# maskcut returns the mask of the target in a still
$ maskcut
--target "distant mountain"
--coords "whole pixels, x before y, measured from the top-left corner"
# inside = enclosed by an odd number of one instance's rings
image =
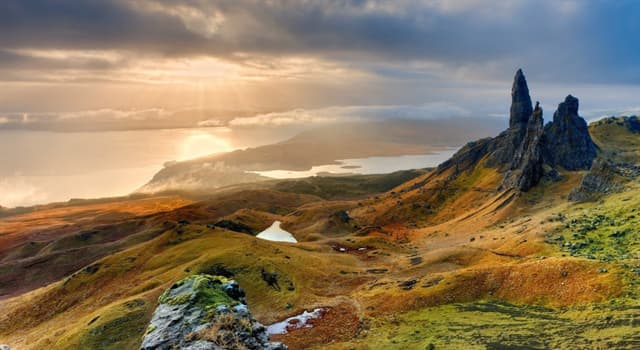
[[[339,159],[425,154],[463,144],[471,139],[490,135],[499,129],[503,122],[496,118],[460,118],[449,120],[402,120],[354,123],[345,123],[325,126],[302,132],[288,140],[280,143],[219,154],[182,162],[170,162],[137,192],[144,193],[156,193],[166,191],[207,191],[228,185],[259,181],[267,178],[245,171],[290,170],[307,170],[316,165],[336,164]]]

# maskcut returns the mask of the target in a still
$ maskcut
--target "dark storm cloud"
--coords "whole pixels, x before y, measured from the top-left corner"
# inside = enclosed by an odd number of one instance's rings
[[[0,47],[4,49],[113,50],[155,57],[187,57],[209,55],[241,63],[248,57],[268,57],[284,55],[306,55],[356,65],[367,62],[373,72],[401,79],[411,75],[412,66],[385,66],[388,62],[425,61],[439,63],[446,69],[460,72],[464,76],[505,79],[518,65],[546,81],[573,79],[584,82],[639,83],[640,73],[637,63],[640,58],[640,49],[629,41],[640,32],[640,22],[633,17],[640,11],[640,3],[630,0],[614,1],[498,1],[448,0],[421,1],[413,0],[384,1],[348,0],[307,1],[289,0],[222,0],[214,1],[180,0],[85,1],[69,0],[4,0],[0,8]],[[0,66],[12,60],[0,57]]]

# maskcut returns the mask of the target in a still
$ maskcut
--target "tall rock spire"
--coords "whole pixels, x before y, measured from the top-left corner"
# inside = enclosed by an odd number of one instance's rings
[[[579,100],[571,95],[568,95],[563,102],[559,104],[557,111],[554,113],[553,122],[547,125],[544,132],[546,140],[545,149],[545,161],[552,166],[561,166],[568,170],[586,170],[590,168],[597,152],[596,146],[590,136],[587,123],[583,118],[578,115]]]
[[[524,75],[521,69],[518,69],[515,75],[512,87],[512,102],[510,112],[510,118],[509,127],[512,128],[517,127],[522,128],[526,127],[530,116],[531,116],[533,111],[531,98],[530,98],[528,86]]]
[[[527,191],[532,187],[538,184],[544,175],[543,168],[543,112],[538,103],[536,103],[536,107],[528,121],[524,138],[515,155],[511,164],[511,169],[505,173],[505,177],[501,186],[503,189],[510,188],[515,188],[522,191]]]

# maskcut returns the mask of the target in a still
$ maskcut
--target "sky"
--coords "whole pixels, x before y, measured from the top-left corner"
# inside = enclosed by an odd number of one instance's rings
[[[213,126],[281,125],[365,118],[422,118],[468,116],[507,116],[511,78],[518,67],[525,71],[534,99],[540,100],[548,116],[569,92],[581,99],[582,114],[589,118],[618,113],[634,113],[640,107],[640,47],[633,42],[640,31],[640,2],[629,0],[510,0],[492,1],[468,0],[99,0],[2,0],[0,10],[0,129],[105,130]]]

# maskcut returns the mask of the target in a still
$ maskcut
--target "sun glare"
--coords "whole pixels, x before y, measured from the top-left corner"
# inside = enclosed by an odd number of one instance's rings
[[[181,161],[184,160],[197,158],[211,154],[231,151],[233,148],[229,142],[216,135],[201,130],[189,132],[180,146],[179,156],[177,160]]]

